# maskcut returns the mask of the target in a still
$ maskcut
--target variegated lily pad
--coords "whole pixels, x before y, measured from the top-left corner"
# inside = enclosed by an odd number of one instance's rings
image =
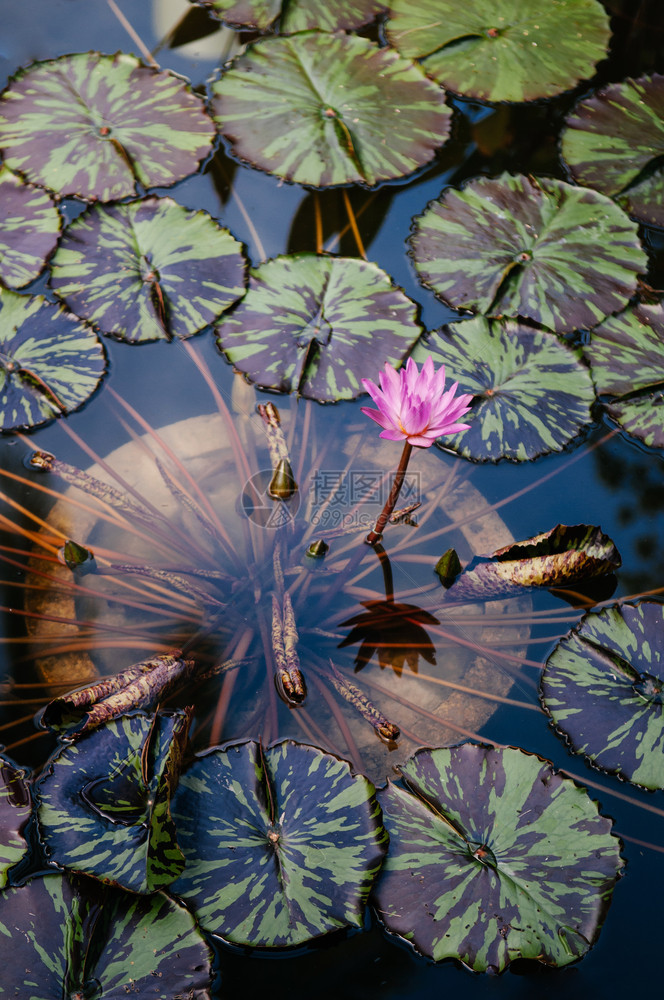
[[[505,174],[496,179],[480,178],[469,183],[463,190],[448,189],[415,220],[410,240],[415,266],[421,281],[452,306],[492,316],[521,317],[561,333],[594,326],[609,314],[622,310],[636,289],[638,274],[647,271],[647,257],[639,241],[636,224],[606,196],[556,180]]]
[[[615,397],[604,404],[608,414],[629,434],[654,447],[664,448],[664,309],[661,304],[651,306],[641,304],[614,317],[610,317],[593,331],[590,342],[583,350],[590,365],[598,395]]]
[[[102,346],[95,333],[60,307],[54,306],[41,296],[22,296],[10,291],[0,290],[0,429],[11,430],[36,426],[77,408],[91,396],[104,374],[105,358]]]
[[[23,287],[38,277],[56,244],[61,229],[61,217],[51,197],[44,191],[23,181],[3,164],[0,168],[0,280],[5,286],[16,289]]]
[[[249,47],[213,86],[212,114],[236,156],[254,166],[291,181],[315,187],[354,183],[371,186],[386,180],[406,176],[429,161],[448,135],[451,110],[446,106],[444,93],[415,65],[388,48],[381,48],[364,38],[340,33],[302,32],[294,36],[264,39]]]
[[[16,74],[0,100],[0,145],[8,166],[62,196],[70,195],[104,201],[135,195],[138,187],[168,186],[194,172],[211,147],[215,131],[201,101],[179,76],[144,66],[135,56],[121,53],[111,56],[89,51],[34,64]]]
[[[296,391],[302,396],[326,402],[354,398],[364,392],[360,380],[365,373],[386,362],[398,366],[421,334],[421,328],[416,321],[416,307],[378,266],[355,258],[338,258],[304,253],[278,257],[251,270],[248,295],[231,314],[223,318],[218,328],[218,343],[231,363],[261,387],[284,392]]]
[[[88,874],[136,892],[150,892],[167,886],[183,870],[184,860],[177,844],[170,809],[170,798],[177,782],[189,721],[187,713],[158,713],[153,717],[140,713],[122,716],[58,751],[37,786],[37,815],[42,840],[50,857],[60,866]]]
[[[412,355],[416,362],[424,361],[430,353],[436,365],[444,364],[451,378],[459,382],[460,392],[474,394],[471,411],[463,417],[470,429],[441,440],[439,444],[475,461],[497,461],[502,458],[524,461],[552,451],[560,451],[589,424],[595,395],[588,370],[580,361],[580,351],[570,348],[551,334],[519,323],[492,321],[477,316],[430,335],[427,342],[417,346]]]
[[[266,31],[279,18],[279,29],[281,33],[290,33],[311,29],[323,31],[333,31],[339,29],[352,30],[370,22],[385,9],[385,4],[377,0],[336,0],[332,5],[326,0],[290,0],[286,3],[281,0],[190,0],[206,9],[225,23],[237,27]]]
[[[7,884],[9,869],[26,854],[27,846],[22,830],[31,813],[31,800],[27,785],[25,772],[4,757],[0,755],[0,889]]]
[[[0,996],[28,998],[70,998],[76,1000],[116,1000],[127,995],[139,1000],[172,1000],[176,997],[209,1000],[212,954],[187,910],[161,893],[146,897],[104,887],[90,879],[53,874],[0,894],[0,935],[12,958],[4,962]]]
[[[597,766],[650,789],[664,788],[664,607],[656,602],[643,601],[635,604],[616,605],[585,615],[577,627],[559,642],[547,661],[541,680],[541,700],[557,729],[568,741],[574,753],[582,754]]]
[[[390,839],[390,850],[372,898],[379,915],[389,930],[411,942],[421,952],[437,961],[455,957],[475,971],[501,972],[516,958],[534,959],[548,965],[563,966],[581,957],[597,938],[609,904],[611,893],[621,866],[618,838],[611,834],[611,820],[601,816],[584,789],[556,773],[547,761],[518,749],[467,744],[457,747],[418,751],[401,769],[409,791],[392,784],[378,793]]]
[[[242,295],[245,289],[245,262],[240,245],[226,229],[222,229],[207,213],[189,211],[169,198],[151,197],[124,204],[93,206],[68,227],[53,259],[51,284],[56,292],[77,315],[97,323],[103,331],[130,342],[189,337],[210,324]]]
[[[664,171],[661,166],[664,153],[664,74],[609,84],[578,103],[566,120],[566,128],[562,135],[562,155],[574,180],[618,199],[631,215],[650,225],[664,227]]]
[[[341,927],[361,927],[366,899],[387,847],[372,783],[351,771],[348,763],[315,748],[285,740],[262,751],[258,743],[246,742],[211,751],[197,758],[181,779],[173,805],[179,843],[185,853],[186,869],[170,890],[189,903],[203,929],[233,943],[268,948],[301,944]]]
[[[593,75],[595,65],[606,56],[610,36],[609,19],[601,4],[595,0],[513,0],[476,0],[462,5],[454,0],[391,0],[387,28],[388,39],[404,56],[421,59],[426,72],[449,90],[485,101],[524,101],[551,96],[573,87],[576,83]]]

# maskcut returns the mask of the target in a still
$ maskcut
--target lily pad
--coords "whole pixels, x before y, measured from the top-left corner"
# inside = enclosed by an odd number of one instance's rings
[[[484,101],[526,101],[554,95],[571,88],[581,80],[592,76],[596,64],[607,55],[610,32],[608,17],[601,4],[595,0],[510,0],[475,0],[471,3],[460,4],[454,0],[391,0],[387,36],[391,44],[406,57],[421,59],[426,72],[448,89]]]
[[[655,74],[608,85],[578,103],[566,120],[566,127],[562,135],[562,154],[571,175],[576,182],[617,198],[631,215],[650,225],[664,227],[664,171],[661,166],[664,153],[664,76]]]
[[[342,33],[302,32],[294,36],[264,39],[248,47],[213,86],[212,112],[223,136],[230,142],[233,154],[254,166],[290,181],[316,187],[354,183],[368,186],[407,175],[430,161],[448,136],[451,111],[445,104],[445,95],[415,64],[363,38]]]
[[[161,893],[145,897],[107,888],[89,879],[53,874],[0,894],[0,932],[12,957],[4,965],[0,996],[22,997],[26,1000],[61,997],[112,1000],[129,995],[140,1000],[171,1000],[175,997],[209,1000],[212,954],[187,910]]]
[[[647,270],[647,256],[639,241],[636,224],[606,196],[553,179],[504,174],[495,179],[481,178],[472,181],[461,190],[448,189],[416,219],[410,239],[411,251],[420,280],[451,306],[493,316],[521,317],[561,333],[594,326],[606,316],[623,308],[637,288],[637,275]]]
[[[385,4],[377,0],[335,0],[334,5],[325,0],[290,0],[286,3],[281,0],[191,0],[196,4],[203,7],[223,22],[235,27],[267,31],[279,17],[279,29],[281,33],[290,33],[311,29],[323,31],[332,31],[338,29],[353,30],[373,21],[378,14],[385,10]]]
[[[367,371],[375,369],[378,360],[398,366],[421,334],[421,328],[416,321],[416,306],[377,265],[354,258],[338,258],[303,253],[277,257],[251,270],[248,294],[231,315],[224,317],[217,329],[219,346],[233,365],[261,387],[283,392],[296,392],[305,397],[325,402],[354,398],[364,392],[360,379]]]
[[[211,323],[245,292],[245,262],[240,243],[203,211],[192,212],[168,198],[149,197],[121,205],[94,205],[68,227],[53,259],[51,284],[56,292],[77,315],[97,323],[103,332],[130,342],[190,337]]]
[[[210,153],[215,131],[201,101],[178,75],[144,66],[136,57],[121,52],[111,56],[89,51],[33,64],[17,73],[0,100],[0,143],[7,165],[27,178],[64,196],[73,195],[86,199],[105,201],[135,195],[138,187],[168,186],[196,171],[201,160]]]
[[[659,603],[643,601],[632,604],[615,605],[586,615],[575,629],[559,642],[548,659],[541,680],[541,701],[559,732],[566,737],[573,752],[586,756],[594,765],[650,789],[664,789],[664,607]]]
[[[27,844],[22,834],[22,830],[31,813],[31,801],[26,780],[25,772],[4,757],[0,755],[0,889],[7,884],[9,869],[25,855]]]
[[[170,799],[176,785],[190,719],[187,713],[159,713],[153,717],[140,713],[122,716],[57,751],[36,788],[38,821],[42,840],[51,859],[63,867],[86,873],[136,892],[152,892],[171,883],[184,868],[183,856],[177,845],[170,809]]]
[[[45,191],[23,181],[3,164],[0,168],[0,280],[5,286],[16,289],[23,287],[38,277],[45,265],[47,259],[55,247],[61,229],[61,217],[52,199]]]
[[[664,309],[661,303],[656,305],[641,304],[605,321],[594,330],[589,343],[584,350],[599,395],[615,397],[605,403],[606,412],[628,433],[650,446],[664,448]]]
[[[601,816],[585,790],[555,772],[547,761],[516,748],[499,749],[488,746],[467,744],[457,747],[418,751],[401,769],[409,791],[392,784],[378,793],[390,839],[390,849],[372,900],[388,930],[409,940],[415,948],[436,961],[455,957],[475,971],[501,972],[516,958],[534,959],[551,966],[563,966],[581,957],[598,937],[621,865],[618,838],[611,834],[611,820]]]
[[[76,409],[94,393],[105,371],[105,357],[102,345],[95,333],[62,308],[53,305],[41,296],[23,296],[0,288],[0,429],[13,430],[35,426]]]
[[[551,530],[501,548],[489,555],[475,556],[448,589],[448,596],[453,600],[490,600],[519,588],[540,587],[565,587],[574,582],[611,572],[621,565],[621,558],[613,542],[598,527],[582,524],[572,526],[559,524]]]
[[[366,898],[386,850],[386,839],[372,785],[365,777],[353,774],[348,763],[315,748],[285,740],[262,751],[258,743],[246,742],[211,751],[198,757],[181,779],[173,805],[178,837],[187,861],[183,874],[170,889],[189,903],[203,929],[233,943],[265,948],[298,945],[340,928],[362,926]]]
[[[497,461],[502,458],[522,462],[552,451],[560,451],[590,423],[592,406],[595,396],[589,372],[580,361],[580,351],[568,347],[551,334],[519,323],[493,321],[477,317],[429,335],[428,341],[418,346],[412,354],[416,362],[424,361],[430,353],[436,365],[444,364],[451,378],[458,380],[460,393],[472,393],[475,397],[463,421],[470,425],[468,430],[442,439],[437,443],[475,461]]]

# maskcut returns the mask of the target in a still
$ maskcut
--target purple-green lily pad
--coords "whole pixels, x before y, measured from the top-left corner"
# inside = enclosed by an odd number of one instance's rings
[[[90,51],[33,64],[15,75],[0,99],[0,145],[7,165],[25,176],[29,181],[45,186],[62,197],[72,195],[85,199],[106,201],[136,195],[139,187],[169,186],[197,170],[202,159],[210,153],[215,131],[202,102],[180,76],[145,66],[134,56],[122,53],[109,56]]]
[[[385,10],[386,4],[377,0],[335,0],[334,4],[326,0],[241,0],[191,0],[189,1],[208,10],[212,15],[225,23],[238,28],[251,29],[263,32],[269,30],[279,17],[279,33],[292,33],[310,29],[319,31],[354,30],[374,20],[377,15]]]
[[[129,342],[189,337],[213,322],[245,292],[245,264],[240,243],[203,211],[190,211],[169,198],[150,197],[119,205],[93,205],[67,228],[52,262],[51,285],[74,313],[97,324],[102,331]]]
[[[0,282],[9,288],[18,289],[28,284],[39,276],[55,246],[61,229],[61,217],[50,195],[41,189],[23,181],[3,164],[0,168]]]
[[[27,844],[22,832],[31,814],[32,808],[25,772],[17,767],[4,756],[0,756],[0,888],[4,887],[8,880],[8,870],[26,854]]]
[[[410,240],[411,252],[420,280],[451,306],[491,316],[519,317],[560,333],[594,326],[607,316],[624,308],[637,286],[637,276],[647,270],[647,256],[639,241],[637,225],[607,196],[554,179],[505,174],[497,178],[476,178],[460,190],[448,189],[415,220]]]
[[[519,749],[467,744],[456,747],[419,751],[400,769],[408,790],[391,783],[378,794],[391,847],[373,894],[373,904],[388,930],[406,939],[419,951],[436,961],[454,957],[475,971],[501,972],[516,958],[533,959],[551,966],[564,966],[582,956],[598,937],[621,866],[618,838],[611,834],[611,820],[601,816],[586,791],[556,772],[547,761]]]
[[[259,40],[235,60],[212,87],[212,114],[223,136],[230,142],[232,154],[254,166],[285,179],[317,188],[352,183],[373,186],[382,181],[403,177],[429,162],[448,136],[451,113],[442,91],[415,65],[389,48],[382,48],[367,39],[339,32],[329,33],[310,31],[291,36]]]

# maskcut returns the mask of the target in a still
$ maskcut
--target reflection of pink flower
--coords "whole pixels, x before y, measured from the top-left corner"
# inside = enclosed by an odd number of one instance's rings
[[[459,383],[454,383],[445,393],[445,366],[435,371],[433,361],[429,355],[419,372],[416,363],[410,358],[405,368],[398,373],[386,362],[384,371],[379,374],[380,388],[369,379],[362,379],[362,383],[379,410],[363,407],[362,411],[384,428],[379,436],[392,440],[406,440],[409,444],[429,448],[438,437],[467,429],[470,425],[456,422],[469,411],[472,395],[455,395]]]

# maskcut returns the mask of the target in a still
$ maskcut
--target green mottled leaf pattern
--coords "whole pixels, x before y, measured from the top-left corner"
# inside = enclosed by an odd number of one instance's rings
[[[415,220],[409,243],[420,280],[451,306],[493,316],[521,317],[559,332],[594,326],[606,316],[623,308],[636,289],[637,275],[646,271],[647,257],[638,240],[636,225],[606,196],[556,180],[505,174],[496,179],[481,178],[470,182],[463,190],[448,189]]]
[[[290,33],[311,29],[323,31],[332,31],[338,29],[352,30],[372,21],[378,13],[385,9],[385,4],[377,0],[337,0],[332,4],[324,0],[288,0],[287,5],[280,0],[192,0],[229,25],[266,31],[280,16],[279,30]]]
[[[462,5],[452,0],[391,0],[387,28],[387,38],[404,56],[421,59],[426,72],[449,90],[485,101],[525,101],[554,95],[593,75],[595,64],[606,56],[610,34],[608,15],[596,0],[524,0],[477,0]]]
[[[440,89],[425,77],[419,68],[390,49],[381,48],[366,39],[341,33],[303,32],[293,36],[265,39],[250,46],[213,85],[212,112],[223,136],[231,143],[232,152],[239,158],[287,180],[316,187],[353,183],[371,186],[385,180],[406,176],[430,160],[448,135],[451,112]]]
[[[366,778],[352,774],[349,764],[310,746],[284,741],[262,751],[257,743],[246,742],[200,756],[183,776],[173,803],[178,839],[186,856],[186,869],[170,890],[187,901],[204,929],[234,943],[268,948],[301,944],[341,927],[361,927],[366,899],[387,846],[372,784]]]
[[[372,898],[379,915],[389,930],[405,938],[434,961],[455,957],[475,971],[502,971],[516,958],[533,958],[549,965],[566,965],[584,954],[599,934],[620,865],[619,840],[610,833],[611,821],[601,816],[584,789],[556,773],[548,762],[518,749],[467,744],[457,747],[418,751],[401,769],[409,790],[391,784],[378,793],[390,839],[390,850]]]
[[[559,642],[547,661],[541,681],[542,702],[558,731],[567,738],[573,752],[584,755],[596,766],[651,789],[664,788],[664,608],[659,603],[643,601],[633,604],[616,605],[585,615],[577,627]]]
[[[231,363],[261,387],[284,392],[296,391],[302,396],[325,402],[355,398],[363,392],[361,378],[386,362],[398,366],[421,334],[414,303],[393,285],[388,275],[375,265],[353,258],[337,258],[306,253],[276,257],[252,270],[248,294],[231,315],[223,317],[217,329],[219,345]]]
[[[24,856],[27,848],[26,842],[22,834],[22,829],[31,814],[31,801],[27,785],[25,772],[4,757],[0,755],[0,888],[4,887],[7,883],[9,869]]]
[[[589,343],[584,350],[599,395],[617,397],[604,404],[608,414],[629,434],[654,447],[664,448],[664,308],[661,303],[655,305],[640,304],[608,319],[594,330]]]
[[[58,751],[37,786],[37,813],[41,837],[52,860],[63,867],[87,873],[137,892],[150,892],[168,885],[183,869],[183,859],[177,843],[170,811],[170,798],[176,784],[189,723],[187,713],[158,713],[154,718],[141,713],[122,716]]]
[[[104,201],[136,195],[138,184],[147,187],[171,185],[196,170],[201,160],[209,153],[215,132],[201,101],[177,75],[144,66],[135,56],[119,53],[111,57],[91,52],[64,56],[55,60],[38,62],[17,73],[0,100],[0,145],[8,166],[63,196],[71,195]]]
[[[146,898],[101,886],[90,879],[53,874],[0,894],[0,941],[10,941],[11,961],[5,962],[0,987],[0,997],[40,1000],[65,997],[75,1000],[115,1000],[127,996],[149,1000],[210,1000],[211,952],[187,910],[159,892]]]
[[[502,458],[524,461],[552,451],[560,451],[590,423],[594,392],[589,372],[579,360],[580,352],[568,347],[551,334],[519,323],[491,321],[479,316],[429,335],[428,342],[418,345],[412,355],[418,364],[431,354],[436,365],[445,364],[450,379],[458,380],[460,392],[474,394],[471,411],[463,417],[470,429],[442,440],[439,444],[475,461],[497,461]]]
[[[664,152],[664,75],[655,75],[608,85],[578,103],[567,119],[561,142],[562,155],[574,180],[618,199],[631,215],[650,225],[664,227],[664,174],[661,163]]]
[[[53,259],[51,284],[56,292],[77,315],[97,323],[102,331],[131,342],[189,337],[210,324],[244,293],[245,263],[240,244],[204,211],[191,212],[169,198],[151,197],[120,205],[94,205],[68,227]]]
[[[5,286],[16,289],[23,287],[39,275],[56,244],[61,229],[61,217],[50,196],[44,191],[24,182],[5,166],[0,165],[0,280]]]
[[[36,426],[77,408],[93,394],[105,371],[105,355],[100,342],[94,332],[64,310],[51,304],[42,296],[23,296],[0,288],[0,429],[11,430]]]

